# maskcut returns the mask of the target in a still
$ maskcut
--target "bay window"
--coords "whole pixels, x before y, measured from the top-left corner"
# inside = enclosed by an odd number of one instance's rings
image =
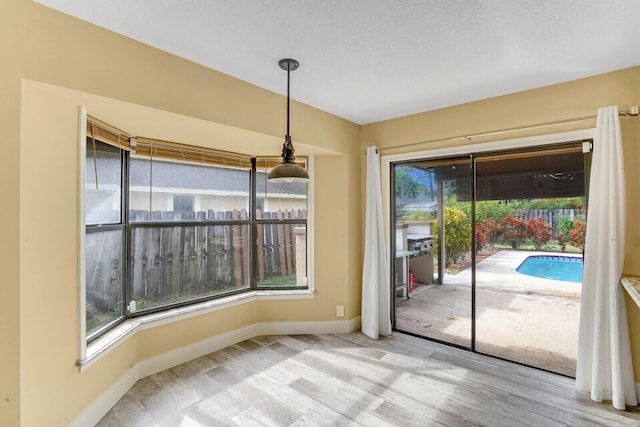
[[[232,294],[261,289],[307,289],[307,184],[270,183],[265,179],[269,171],[278,164],[277,159],[256,157],[146,138],[130,138],[122,132],[116,139],[118,144],[109,143],[108,132],[97,128],[115,129],[89,117],[87,127],[84,198],[86,207],[84,248],[85,276],[86,337],[90,342],[123,319]]]

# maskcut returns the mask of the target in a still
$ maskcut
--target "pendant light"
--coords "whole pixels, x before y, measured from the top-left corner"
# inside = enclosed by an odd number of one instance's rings
[[[282,163],[271,170],[268,177],[269,181],[276,182],[284,182],[288,183],[295,182],[307,182],[309,178],[307,171],[303,168],[295,163],[295,151],[289,134],[290,126],[290,72],[299,68],[299,62],[294,59],[287,58],[279,60],[278,64],[283,70],[287,71],[287,131],[282,150]]]

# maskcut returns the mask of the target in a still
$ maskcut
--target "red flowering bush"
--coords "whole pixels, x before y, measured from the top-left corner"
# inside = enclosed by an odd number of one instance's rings
[[[501,228],[499,224],[496,220],[490,219],[485,219],[477,224],[481,229],[486,239],[485,244],[489,244],[493,247],[498,240],[501,234]]]
[[[573,228],[569,230],[569,240],[572,245],[580,249],[584,254],[585,245],[586,223],[579,219],[575,219]]]
[[[566,248],[567,240],[568,242],[568,237],[561,233],[555,236],[555,238],[560,246],[562,252],[565,252]]]
[[[539,217],[534,219],[530,219],[526,224],[529,237],[533,240],[536,250],[539,250],[550,241],[552,237],[551,226],[547,225],[542,217]]]
[[[475,230],[475,237],[476,253],[483,249],[486,246],[487,242],[487,237],[481,224],[477,224]]]
[[[498,222],[501,229],[500,239],[507,243],[515,250],[524,243],[528,237],[528,231],[527,224],[522,220],[512,215],[508,215]]]

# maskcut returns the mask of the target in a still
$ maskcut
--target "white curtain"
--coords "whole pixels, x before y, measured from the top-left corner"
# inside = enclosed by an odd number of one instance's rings
[[[379,335],[389,335],[391,331],[390,310],[390,284],[389,259],[384,237],[382,199],[380,180],[380,158],[375,145],[367,148],[367,170],[365,220],[364,259],[362,288],[361,329],[363,333],[374,339],[378,339]]]
[[[578,359],[576,377],[576,384],[579,390],[591,393],[591,398],[595,401],[611,400],[615,408],[625,410],[625,404],[636,406],[637,401],[624,296],[620,281],[624,262],[625,244],[625,187],[622,145],[618,107],[598,108],[596,134],[593,146],[593,154],[589,190],[589,199],[580,318]]]

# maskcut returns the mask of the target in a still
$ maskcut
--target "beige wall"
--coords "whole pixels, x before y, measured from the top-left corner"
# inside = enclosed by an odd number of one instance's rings
[[[346,305],[346,320],[359,316],[362,247],[363,148],[373,143],[385,147],[595,114],[595,107],[613,104],[626,106],[640,103],[640,68],[360,127],[349,122],[296,102],[292,103],[292,131],[299,155],[316,154],[315,174],[316,238],[314,250],[316,297],[310,300],[258,301],[146,330],[125,342],[81,374],[74,365],[78,355],[78,288],[77,107],[84,104],[91,114],[119,126],[133,134],[197,144],[204,140],[213,147],[240,150],[250,154],[279,153],[285,122],[282,97],[24,0],[0,1],[0,51],[5,59],[0,70],[0,121],[3,125],[2,154],[0,158],[0,189],[6,209],[1,209],[0,269],[2,273],[0,309],[0,425],[67,425],[136,362],[258,321],[310,321],[335,320],[335,305]],[[630,222],[625,272],[640,274],[640,226]],[[622,119],[628,160],[640,160],[634,144],[640,135],[640,119]],[[628,218],[640,217],[640,197],[636,194],[637,170],[628,167]],[[640,332],[637,321],[630,325],[635,353],[636,378],[640,378],[639,343]],[[594,126],[592,121],[552,129],[558,131]],[[451,145],[448,141],[395,151]],[[630,319],[639,319],[638,309],[630,305]],[[43,215],[40,206],[56,206]]]
[[[0,425],[14,426],[67,425],[136,362],[229,331],[263,321],[335,321],[335,305],[349,306],[346,319],[356,318],[360,314],[351,298],[358,298],[359,280],[358,266],[361,253],[361,230],[348,222],[360,219],[359,126],[297,102],[292,102],[292,132],[299,155],[315,155],[316,248],[315,257],[317,295],[314,299],[254,302],[141,331],[80,374],[75,364],[78,357],[79,310],[78,291],[78,106],[84,105],[89,113],[137,135],[198,144],[253,154],[279,154],[285,128],[285,101],[283,97],[66,16],[26,0],[4,0],[0,6],[0,39],[4,60],[0,70],[2,141],[3,154],[0,158],[0,187],[4,205],[12,209],[1,209],[0,267],[3,271],[0,304]]]
[[[621,109],[640,104],[640,66],[621,71],[471,103],[363,126],[361,143],[363,149],[372,144],[385,149],[384,154],[416,151],[536,135],[548,134],[596,127],[594,118],[568,124],[501,133],[470,139],[454,137],[529,126],[595,115],[598,107],[618,104]],[[627,187],[627,235],[624,274],[640,275],[640,194],[637,187],[640,180],[640,169],[634,166],[640,164],[640,118],[621,117],[625,159],[625,172]],[[640,381],[640,309],[632,302],[629,306],[629,321],[636,381]],[[428,144],[421,141],[435,141]]]
[[[18,53],[12,44],[11,36],[16,32],[6,30],[12,26],[12,6],[7,2],[0,2],[0,49],[3,59],[0,69],[0,120],[3,130],[3,137],[0,141],[2,152],[0,156],[0,192],[3,207],[11,206],[11,209],[0,209],[0,269],[2,273],[0,282],[0,425],[15,426],[19,421],[20,399],[20,387],[19,374],[20,370],[19,325],[20,312],[19,307],[20,296],[19,239],[19,157],[20,119],[20,82],[17,77],[19,66],[13,61],[6,60],[7,56],[14,59]]]

